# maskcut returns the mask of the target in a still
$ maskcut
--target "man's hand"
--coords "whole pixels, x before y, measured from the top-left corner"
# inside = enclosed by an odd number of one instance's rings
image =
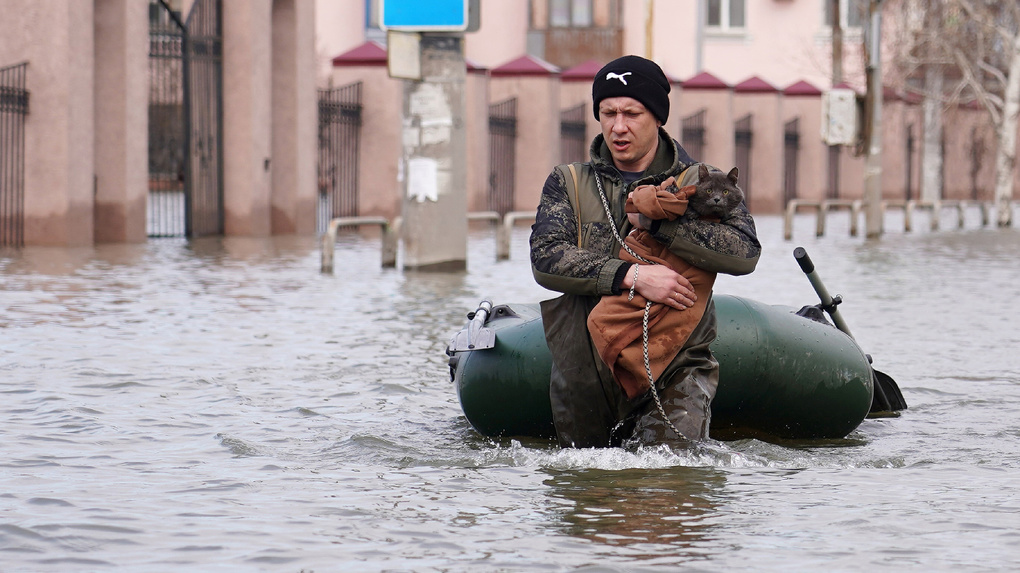
[[[664,265],[640,265],[635,290],[647,299],[658,303],[662,303],[679,310],[683,310],[694,305],[697,296],[690,282],[683,276]],[[622,286],[628,289],[633,285],[634,274],[633,266],[625,277]]]
[[[651,227],[652,220],[640,213],[634,212],[636,213],[627,213],[628,220],[633,227],[640,229],[647,230]],[[634,192],[632,190],[628,195],[628,200],[632,197]]]

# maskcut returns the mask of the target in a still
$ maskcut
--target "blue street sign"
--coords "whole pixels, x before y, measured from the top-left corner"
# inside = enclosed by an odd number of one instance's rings
[[[469,25],[468,0],[379,0],[381,16],[380,21],[380,27],[385,30],[414,31],[465,31]]]

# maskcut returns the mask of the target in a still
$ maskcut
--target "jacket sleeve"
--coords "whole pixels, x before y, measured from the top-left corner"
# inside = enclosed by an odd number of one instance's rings
[[[532,272],[538,284],[548,289],[569,294],[586,295],[599,295],[614,294],[614,281],[621,267],[629,264],[609,254],[614,241],[605,223],[586,223],[584,232],[589,235],[584,248],[578,247],[579,228],[577,216],[569,200],[567,186],[562,170],[557,168],[549,176],[544,185],[530,239]]]
[[[751,273],[755,268],[761,252],[761,246],[756,234],[755,224],[745,205],[741,204],[732,216],[720,222],[702,221],[689,214],[674,221],[662,221],[653,234],[656,239],[669,246],[670,250],[678,256],[694,265],[707,271],[735,275],[743,275]]]

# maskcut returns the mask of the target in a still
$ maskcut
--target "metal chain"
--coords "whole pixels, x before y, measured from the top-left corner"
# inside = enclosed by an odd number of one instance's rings
[[[653,398],[657,408],[664,421],[676,434],[680,438],[684,437],[666,414],[655,386],[654,379],[651,372],[648,350],[649,344],[648,322],[652,302],[646,299],[643,320],[643,328],[642,333],[644,365]],[[628,246],[620,235],[615,223],[601,180],[597,172],[593,168],[593,173],[604,209],[614,236],[627,252],[637,260],[650,264],[659,264],[642,257],[635,252]]]

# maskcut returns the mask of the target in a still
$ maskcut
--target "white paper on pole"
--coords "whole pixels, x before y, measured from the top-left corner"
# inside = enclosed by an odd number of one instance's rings
[[[435,159],[420,157],[409,158],[407,165],[407,181],[408,197],[416,200],[420,203],[429,200],[434,202],[438,201],[438,164]]]

